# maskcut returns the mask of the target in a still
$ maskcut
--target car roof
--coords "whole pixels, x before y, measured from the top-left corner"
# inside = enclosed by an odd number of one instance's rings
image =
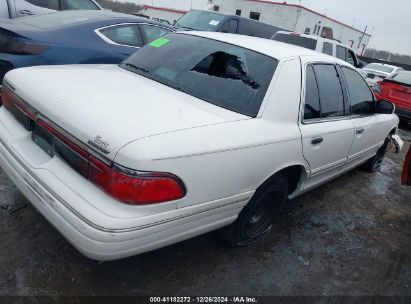
[[[307,56],[311,56],[322,57],[326,60],[331,62],[336,58],[314,51],[298,46],[293,45],[268,39],[261,38],[242,35],[213,32],[188,31],[190,32],[179,32],[179,34],[184,34],[197,36],[216,40],[239,46],[245,48],[273,57],[279,60],[292,57]]]

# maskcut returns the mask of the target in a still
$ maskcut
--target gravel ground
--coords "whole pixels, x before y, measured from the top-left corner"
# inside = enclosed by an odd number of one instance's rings
[[[214,233],[208,234],[152,252],[113,262],[98,263],[82,256],[34,209],[0,169],[0,295],[36,295],[41,296],[108,295],[232,295],[321,296],[325,295],[364,296],[411,296],[411,187],[401,187],[399,177],[408,143],[401,154],[388,153],[380,173],[370,174],[357,169],[288,203],[269,235],[253,246],[233,249],[224,247]],[[409,129],[402,136],[411,140]]]

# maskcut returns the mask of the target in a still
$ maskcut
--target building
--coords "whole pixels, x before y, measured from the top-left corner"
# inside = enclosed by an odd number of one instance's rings
[[[155,17],[174,21],[191,9],[201,9],[214,10],[226,14],[236,15],[257,20],[292,31],[321,36],[331,36],[346,45],[350,47],[359,54],[363,54],[372,36],[363,30],[357,29],[335,19],[300,5],[283,2],[276,2],[265,0],[153,0],[151,1],[143,1],[145,5],[145,13],[151,17]]]

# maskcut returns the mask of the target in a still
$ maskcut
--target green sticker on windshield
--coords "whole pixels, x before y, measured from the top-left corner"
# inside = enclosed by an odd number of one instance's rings
[[[164,45],[170,42],[171,41],[165,38],[159,38],[155,40],[150,43],[149,45],[156,48],[162,47]]]

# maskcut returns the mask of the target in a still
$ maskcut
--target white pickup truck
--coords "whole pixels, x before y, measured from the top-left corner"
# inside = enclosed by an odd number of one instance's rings
[[[102,8],[96,1],[92,0],[2,0],[0,3],[0,19],[11,19],[31,15],[51,12],[63,10],[72,10],[76,9],[93,10],[101,10]]]

